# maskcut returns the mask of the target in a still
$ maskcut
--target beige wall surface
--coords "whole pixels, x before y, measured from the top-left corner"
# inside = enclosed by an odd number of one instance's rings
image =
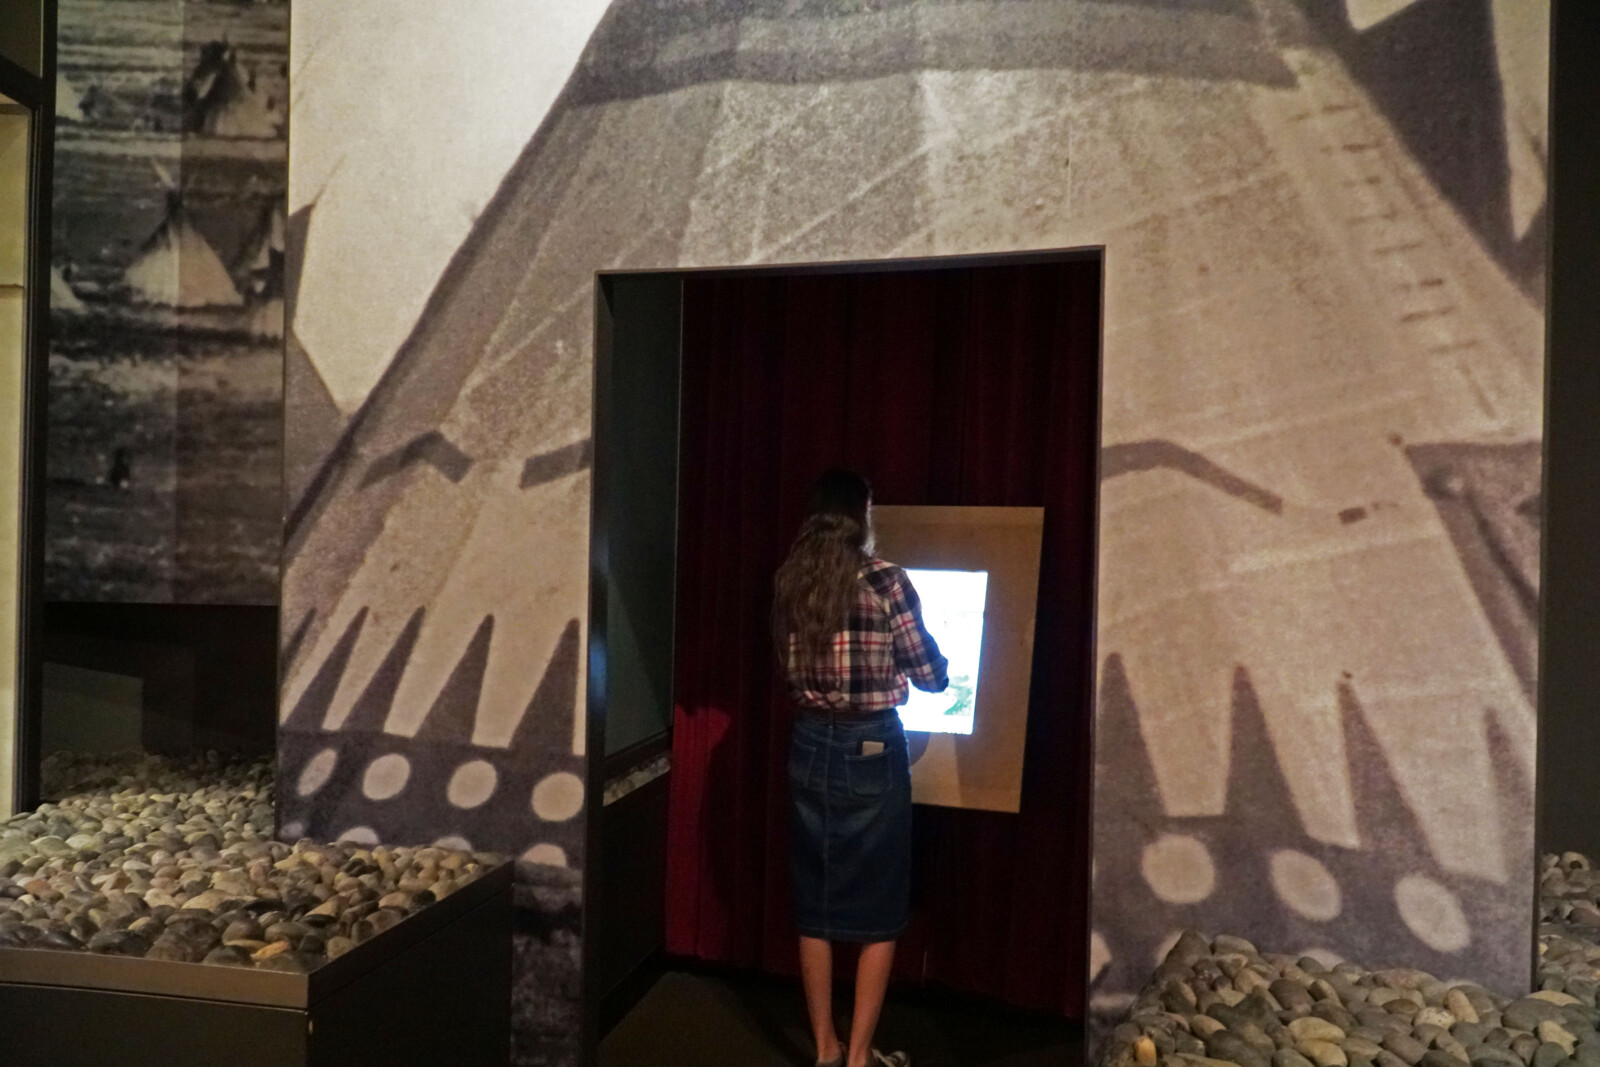
[[[30,118],[25,114],[0,111],[0,223],[0,285],[16,286],[25,281],[27,237],[26,207]],[[10,103],[5,97],[0,96],[0,107]]]
[[[483,30],[523,31],[513,63],[495,42],[470,66],[473,104],[443,116],[405,63],[364,77],[370,107],[348,104],[361,35],[312,35],[307,28],[371,5],[300,0],[295,25],[296,131],[290,200],[305,207],[304,350],[290,353],[289,432],[309,443],[287,530],[282,774],[339,764],[284,791],[295,828],[419,838],[448,835],[581,867],[581,691],[568,641],[585,619],[593,275],[603,269],[847,260],[1104,245],[1106,262],[1098,630],[1096,899],[1090,960],[1095,1011],[1119,1012],[1180,927],[1240,933],[1278,950],[1403,962],[1511,988],[1529,973],[1534,677],[1538,464],[1542,422],[1543,15],[1467,0],[1446,25],[1432,5],[1324,0],[1135,4],[1095,0],[942,3],[612,2],[589,34],[576,18],[545,36],[528,29],[564,4],[488,3]],[[449,146],[411,175],[398,165],[357,180],[374,123]],[[455,774],[496,759],[529,774],[530,792],[500,791],[470,810],[438,800]],[[459,210],[419,247],[357,237],[380,202],[389,218]],[[441,6],[416,2],[390,31],[410,41],[462,32]],[[530,132],[515,162],[463,152],[478,128],[504,140]],[[410,762],[409,792],[392,793],[365,772],[391,753]],[[571,72],[559,97],[525,90],[529,67]],[[1396,38],[1414,55],[1451,56],[1439,69],[1394,63]],[[335,320],[385,327],[350,345]]]
[[[22,379],[27,316],[26,275],[27,201],[30,118],[24,114],[0,112],[0,818],[11,813],[14,766],[16,684],[17,598],[18,569]]]

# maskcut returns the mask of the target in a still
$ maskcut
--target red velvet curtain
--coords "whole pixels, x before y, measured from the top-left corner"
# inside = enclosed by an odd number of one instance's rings
[[[919,807],[915,813],[914,919],[897,959],[898,976],[1077,1017],[1083,1009],[1086,952],[1096,425],[1099,357],[1100,264],[1080,261],[910,272],[690,278],[684,289],[682,427],[676,703],[668,863],[668,952],[786,974],[798,970],[788,882],[785,760],[791,711],[774,675],[767,626],[771,576],[785,554],[815,476],[834,464],[861,470],[873,481],[878,504],[1043,506],[1046,511],[1022,806],[1018,815]]]

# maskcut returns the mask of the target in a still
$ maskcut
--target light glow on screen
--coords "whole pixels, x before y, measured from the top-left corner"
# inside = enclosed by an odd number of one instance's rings
[[[912,688],[909,701],[899,710],[906,730],[970,735],[974,729],[988,571],[904,569],[920,600],[924,622],[949,664],[950,685],[943,693],[931,694]]]

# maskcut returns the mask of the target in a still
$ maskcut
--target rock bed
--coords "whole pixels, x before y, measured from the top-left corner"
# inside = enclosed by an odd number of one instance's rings
[[[1175,1065],[1179,1067],[1591,1067],[1600,1067],[1600,1013],[1595,1006],[1600,984],[1600,875],[1582,855],[1571,853],[1542,861],[1539,990],[1526,997],[1504,997],[1472,983],[1447,983],[1416,969],[1399,968],[1371,971],[1347,962],[1329,968],[1312,958],[1263,953],[1244,939],[1224,936],[1209,942],[1194,932],[1184,932],[1135,1003],[1128,1019],[1113,1029],[1101,1060],[1108,1067]]]
[[[1591,937],[1600,939],[1600,871],[1594,870],[1589,859],[1580,853],[1569,852],[1559,856],[1550,853],[1543,857],[1540,875],[1540,903],[1541,921],[1546,924],[1568,924],[1575,927],[1587,928]]]
[[[43,768],[48,794],[60,798],[0,824],[0,948],[44,948],[307,973],[466,885],[501,861],[493,855],[434,847],[412,848],[274,841],[273,777],[270,761],[232,761],[212,755],[183,763],[158,757],[52,757]]]

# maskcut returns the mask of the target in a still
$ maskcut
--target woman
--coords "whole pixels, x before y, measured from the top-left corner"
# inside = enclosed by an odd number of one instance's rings
[[[916,593],[902,569],[873,556],[869,484],[856,473],[834,470],[819,479],[795,543],[776,575],[773,624],[776,647],[797,709],[789,763],[791,799],[791,861],[803,983],[821,1067],[906,1067],[906,1053],[885,1054],[871,1047],[898,940],[908,923],[911,813],[909,751],[897,709],[909,696],[908,684],[933,693],[948,686],[947,663],[924,626]],[[832,943],[861,943],[853,1022],[847,1051],[836,1034],[832,1009]]]

